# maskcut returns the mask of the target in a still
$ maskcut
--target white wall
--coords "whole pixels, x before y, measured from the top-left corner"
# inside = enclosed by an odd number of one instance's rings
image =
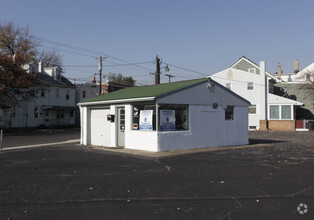
[[[209,147],[227,146],[236,145],[243,145],[248,144],[248,116],[247,118],[248,111],[248,107],[234,107],[234,120],[225,120],[225,112],[221,105],[216,111],[204,111],[202,105],[190,105],[189,110],[189,121],[190,127],[189,131],[163,132],[158,132],[159,151],[166,151],[182,149],[202,148]]]
[[[125,137],[125,148],[133,149],[150,151],[157,152],[158,150],[158,146],[157,131],[147,131],[133,130],[132,127],[132,113],[133,115],[132,106],[130,105],[126,105],[125,108],[126,119],[125,124],[126,122]]]
[[[249,126],[255,126],[258,130],[260,126],[260,120],[264,118],[261,114],[261,109],[264,108],[261,104],[261,96],[262,98],[261,90],[264,91],[263,87],[266,85],[261,80],[260,75],[255,74],[240,70],[231,68],[230,68],[214,74],[210,76],[210,77],[218,82],[224,86],[228,83],[232,84],[231,85],[231,90],[241,96],[247,100],[251,102],[251,105],[256,105],[256,114],[249,114]],[[247,90],[247,82],[253,82],[254,88],[253,90]],[[275,96],[269,92],[268,86],[266,90],[267,92],[267,100],[270,95]],[[270,86],[269,79],[271,79],[267,77],[267,81],[268,81],[267,85]]]

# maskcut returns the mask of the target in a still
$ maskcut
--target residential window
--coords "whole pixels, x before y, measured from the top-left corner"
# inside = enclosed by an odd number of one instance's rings
[[[291,106],[289,105],[282,105],[281,108],[281,119],[291,119]]]
[[[45,88],[41,88],[41,97],[45,97]]]
[[[86,96],[86,91],[83,91],[82,93],[82,97],[85,98]]]
[[[159,108],[159,129],[160,131],[173,130],[180,131],[180,130],[184,131],[189,129],[188,124],[188,105],[172,104],[161,104]]]
[[[56,98],[59,99],[59,88],[56,88]]]
[[[66,100],[69,100],[69,90],[66,90]]]
[[[249,114],[256,114],[256,105],[251,105],[253,106],[249,106],[249,111],[248,109]]]
[[[270,106],[270,119],[280,119],[279,114],[279,105],[274,105]]]
[[[231,90],[231,83],[226,83],[226,88]]]
[[[248,82],[247,85],[247,90],[253,90],[254,89],[254,85],[253,82]]]
[[[74,116],[74,111],[72,111],[74,110],[70,111],[70,117],[73,118]]]
[[[250,73],[254,73],[255,75],[256,71],[256,68],[248,68],[248,72]]]
[[[225,110],[225,120],[234,120],[234,106],[227,106],[227,108]]]
[[[34,106],[34,117],[37,118],[38,118],[38,106],[36,106],[38,105]]]
[[[152,110],[152,116],[151,120],[152,126],[152,130],[156,130],[156,105],[153,103],[148,103],[146,104],[137,104],[133,105],[133,130],[140,130],[140,126],[141,110]]]

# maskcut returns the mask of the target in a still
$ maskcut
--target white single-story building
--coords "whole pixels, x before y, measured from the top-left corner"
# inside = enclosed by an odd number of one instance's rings
[[[79,103],[81,114],[81,145],[93,145],[111,147],[120,147],[157,152],[188,149],[237,145],[244,145],[248,144],[248,108],[250,104],[248,101],[209,78],[198,79],[157,85],[136,87],[127,88],[90,99],[86,101]]]

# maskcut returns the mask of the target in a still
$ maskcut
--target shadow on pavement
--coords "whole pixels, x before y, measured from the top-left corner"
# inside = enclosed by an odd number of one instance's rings
[[[278,143],[287,142],[285,141],[272,140],[266,139],[254,139],[250,138],[249,141],[249,145],[262,144],[267,144]]]

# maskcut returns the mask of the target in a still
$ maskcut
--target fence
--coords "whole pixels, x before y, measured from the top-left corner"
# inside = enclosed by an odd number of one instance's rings
[[[314,130],[314,120],[297,120],[296,123],[296,128],[299,129],[303,129]]]

